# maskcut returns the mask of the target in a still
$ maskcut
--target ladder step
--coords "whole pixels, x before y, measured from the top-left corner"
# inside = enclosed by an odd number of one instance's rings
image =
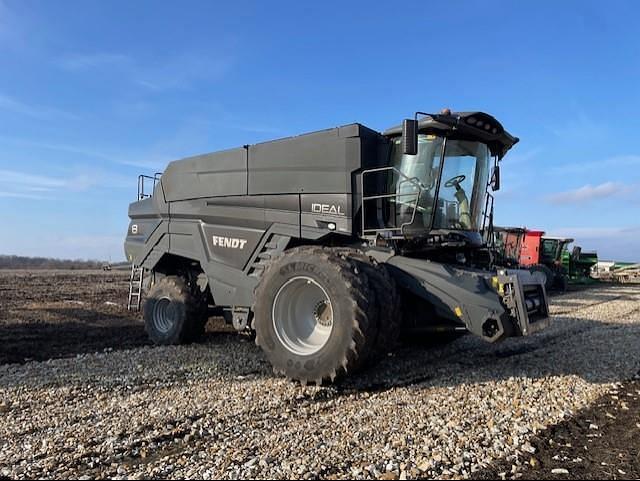
[[[143,267],[139,267],[132,264],[129,284],[129,288],[127,310],[134,310],[139,311],[140,309],[144,271]]]

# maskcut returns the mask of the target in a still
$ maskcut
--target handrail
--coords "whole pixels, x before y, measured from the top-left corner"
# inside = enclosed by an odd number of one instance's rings
[[[361,196],[361,217],[362,235],[364,236],[368,233],[375,234],[381,232],[397,232],[404,233],[404,228],[414,222],[417,209],[417,205],[422,192],[422,185],[416,177],[410,177],[395,167],[391,166],[370,169],[363,171],[360,178]],[[405,196],[415,196],[411,221],[403,223],[400,227],[386,228],[372,228],[366,229],[365,224],[366,215],[365,208],[365,201],[370,200],[388,198],[406,197]],[[364,178],[366,174],[381,172],[392,171],[398,174],[403,179],[401,183],[408,182],[418,189],[415,194],[409,193],[392,193],[367,196],[364,195]]]
[[[160,180],[162,173],[157,172],[152,176],[141,174],[138,177],[138,189],[137,200],[141,200],[152,197],[154,191],[157,184]],[[145,179],[153,182],[153,186],[150,194],[145,193]]]
[[[493,209],[495,198],[490,192],[486,192],[487,195],[485,201],[485,205],[483,215],[482,232],[485,238],[485,242],[488,247],[493,248],[495,247],[494,243],[495,241],[493,221]],[[487,227],[487,220],[490,223]]]

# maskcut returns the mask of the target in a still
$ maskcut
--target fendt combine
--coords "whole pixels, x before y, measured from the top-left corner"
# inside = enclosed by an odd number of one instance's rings
[[[481,233],[492,216],[493,198],[488,189],[499,188],[499,161],[518,140],[505,131],[498,121],[485,113],[453,113],[445,109],[441,114],[422,114],[381,134],[362,125],[355,124],[171,162],[164,173],[153,178],[153,195],[144,194],[144,178],[139,179],[138,201],[129,206],[130,223],[124,249],[139,287],[143,273],[149,285],[144,306],[145,328],[156,344],[176,344],[195,340],[203,333],[209,314],[220,314],[239,331],[251,331],[276,372],[300,381],[320,383],[353,372],[394,348],[401,330],[468,331],[490,342],[534,333],[548,325],[548,309],[545,288],[527,271],[495,269]]]

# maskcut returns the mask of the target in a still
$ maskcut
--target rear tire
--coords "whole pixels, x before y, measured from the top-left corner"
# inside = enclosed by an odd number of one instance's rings
[[[256,333],[256,344],[260,346],[276,372],[306,384],[312,382],[319,385],[325,380],[334,380],[348,372],[354,372],[363,366],[370,356],[375,339],[376,313],[374,303],[368,301],[372,295],[367,276],[362,274],[354,262],[327,248],[315,247],[291,249],[266,270],[255,292],[254,325]]]
[[[544,286],[546,291],[550,291],[553,287],[555,278],[553,271],[547,266],[542,264],[531,266],[529,270],[533,276],[537,279],[541,280]]]
[[[153,343],[159,345],[174,345],[192,342],[202,335],[207,318],[207,304],[204,297],[195,289],[190,288],[185,279],[179,276],[166,276],[150,288],[144,307],[145,330]]]

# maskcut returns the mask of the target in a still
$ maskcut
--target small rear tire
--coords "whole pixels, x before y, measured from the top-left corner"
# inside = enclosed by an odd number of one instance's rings
[[[202,335],[207,318],[207,304],[203,295],[201,295],[197,287],[191,288],[183,277],[177,276],[166,276],[150,288],[144,307],[144,313],[145,329],[151,341],[158,345],[173,345],[193,342]]]

